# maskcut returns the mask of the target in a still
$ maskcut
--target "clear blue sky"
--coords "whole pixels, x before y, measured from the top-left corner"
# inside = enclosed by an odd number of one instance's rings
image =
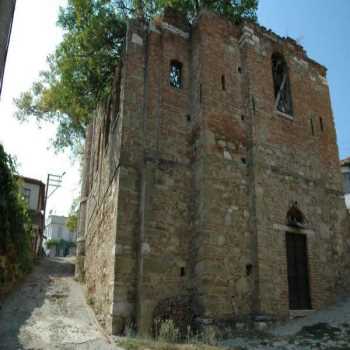
[[[350,0],[259,0],[258,20],[260,24],[272,30],[282,36],[289,36],[300,41],[310,57],[328,68],[327,75],[330,89],[333,113],[335,119],[339,149],[341,159],[350,156],[350,125],[349,121],[350,85]]]

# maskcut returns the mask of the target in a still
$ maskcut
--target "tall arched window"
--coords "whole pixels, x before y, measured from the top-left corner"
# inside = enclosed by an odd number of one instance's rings
[[[284,58],[280,53],[276,53],[272,55],[272,71],[274,87],[275,103],[275,109],[281,112],[293,116],[293,111],[291,93],[289,77],[288,72],[288,67]]]

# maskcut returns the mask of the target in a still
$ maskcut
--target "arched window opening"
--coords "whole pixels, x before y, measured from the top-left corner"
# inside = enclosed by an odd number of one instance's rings
[[[281,54],[276,53],[272,55],[272,70],[274,86],[275,104],[275,109],[281,112],[289,115],[293,115],[292,100],[291,96],[290,83],[288,73],[288,68],[284,58]]]
[[[303,227],[304,226],[306,221],[305,218],[304,214],[302,212],[298,207],[298,203],[296,202],[294,202],[291,206],[287,213],[287,224],[291,226],[299,227]]]
[[[174,88],[178,88],[178,89],[182,88],[182,63],[178,61],[174,60],[173,59],[170,63],[170,71],[169,78],[170,86]]]
[[[310,118],[310,121],[311,133],[313,137],[315,134],[313,120],[314,119]]]
[[[225,75],[223,75],[222,74],[221,79],[222,90],[225,91],[226,89]]]

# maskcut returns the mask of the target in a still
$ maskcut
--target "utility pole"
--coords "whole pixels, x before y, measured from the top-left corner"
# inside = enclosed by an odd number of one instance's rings
[[[63,172],[62,175],[60,175],[48,174],[47,179],[46,187],[45,191],[44,206],[44,230],[45,232],[46,223],[45,219],[46,215],[47,201],[50,196],[59,188],[60,188],[62,183],[62,179],[65,174],[65,172]],[[53,188],[51,192],[49,192],[49,187]]]

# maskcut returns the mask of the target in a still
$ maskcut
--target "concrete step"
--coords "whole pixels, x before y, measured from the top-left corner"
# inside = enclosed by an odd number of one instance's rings
[[[289,317],[290,319],[301,318],[308,316],[315,312],[315,310],[311,309],[307,309],[305,310],[289,310]]]

